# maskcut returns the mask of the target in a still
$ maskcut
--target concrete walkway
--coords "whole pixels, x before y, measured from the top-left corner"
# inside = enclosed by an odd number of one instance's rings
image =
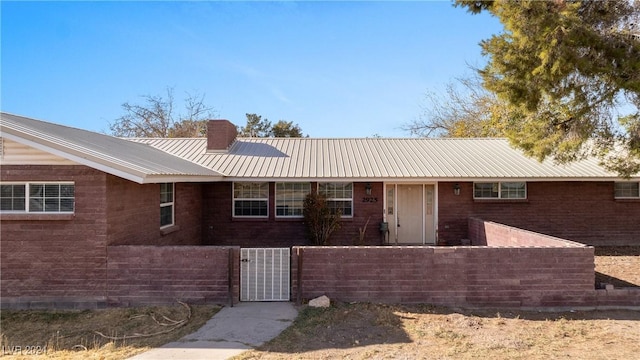
[[[130,358],[132,360],[151,360],[184,359],[196,360],[201,359],[226,359],[240,354],[245,351],[261,345],[277,336],[292,323],[298,312],[291,302],[247,302],[238,304],[233,307],[225,307],[212,317],[205,325],[195,332],[175,342],[170,343]]]

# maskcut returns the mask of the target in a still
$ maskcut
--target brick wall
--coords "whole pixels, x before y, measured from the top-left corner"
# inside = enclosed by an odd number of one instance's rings
[[[202,184],[178,183],[174,186],[175,204],[175,227],[165,231],[160,231],[160,184],[139,184],[107,174],[107,202],[108,206],[107,219],[109,245],[198,245],[202,243],[201,231],[202,191]]]
[[[25,214],[15,215],[3,214],[1,218],[0,235],[0,295],[2,299],[2,306],[27,307],[86,307],[97,306],[105,302],[106,253],[107,233],[106,219],[105,174],[84,166],[1,166],[0,171],[2,181],[73,181],[75,185],[75,215],[44,214],[40,215]]]
[[[296,245],[309,245],[303,219],[284,219],[275,217],[275,183],[269,183],[269,218],[261,219],[251,219],[233,218],[232,213],[233,205],[232,192],[233,186],[231,182],[221,182],[204,185],[203,223],[204,243],[210,245],[234,245],[248,247],[288,247]],[[370,196],[366,195],[365,183],[354,183],[354,189],[353,218],[343,218],[340,229],[336,231],[330,240],[333,245],[353,245],[359,243],[359,229],[364,227],[365,223],[370,220],[365,232],[364,245],[377,245],[382,243],[382,238],[379,232],[379,224],[382,220],[383,206],[383,190],[382,183],[372,183],[372,192]],[[364,197],[372,199],[365,202]],[[312,182],[312,189],[317,185]]]
[[[308,299],[323,295],[342,301],[371,301],[387,303],[424,303],[450,306],[536,308],[581,308],[640,307],[640,288],[595,290],[594,249],[577,243],[476,219],[469,219],[469,232],[474,243],[487,243],[493,246],[437,247],[294,247],[292,253],[292,297],[297,300]]]
[[[563,304],[569,306],[576,302],[565,294],[594,292],[594,275],[593,248],[529,248],[449,247],[330,247],[324,248],[302,247],[302,274],[298,274],[298,246],[294,248],[292,275],[294,298],[299,288],[304,299],[324,295],[344,301],[370,301],[390,303],[426,303],[453,306],[499,306],[518,307],[555,305],[556,296],[561,296]],[[301,276],[301,288],[298,283],[298,276]]]
[[[94,307],[106,305],[107,244],[186,245],[201,243],[201,212],[202,200],[200,184],[176,184],[176,200],[175,205],[176,227],[164,235],[159,228],[159,184],[140,185],[84,166],[54,165],[34,166],[5,166],[0,167],[1,180],[5,182],[70,181],[75,182],[75,213],[71,215],[65,214],[3,214],[0,218],[0,293],[3,307]]]
[[[460,182],[461,193],[458,197],[453,194],[453,183],[443,182],[438,185],[439,240],[452,245],[459,244],[461,239],[468,239],[467,222],[468,217],[475,217],[582,243],[592,245],[638,245],[640,238],[640,201],[614,199],[614,182],[527,182],[527,199],[523,201],[473,201],[473,182]]]
[[[484,246],[499,247],[503,246],[518,247],[583,247],[584,245],[579,243],[525,230],[520,229],[475,218],[468,219],[468,234],[471,245],[478,246]]]
[[[178,246],[108,246],[107,282],[107,296],[109,305],[116,306],[169,303],[179,300],[192,304],[213,303],[228,303],[231,297],[236,303],[239,296],[239,247]],[[232,277],[233,289],[229,288],[229,277]]]

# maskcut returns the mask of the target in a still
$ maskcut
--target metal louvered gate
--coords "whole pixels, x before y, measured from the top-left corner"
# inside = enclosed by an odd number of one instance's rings
[[[240,267],[241,284],[240,301],[290,301],[290,248],[241,248]]]

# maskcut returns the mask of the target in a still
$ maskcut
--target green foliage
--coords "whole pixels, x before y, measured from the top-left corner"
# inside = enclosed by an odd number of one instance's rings
[[[506,103],[507,118],[505,132],[513,144],[540,159],[550,157],[561,163],[577,160],[589,155],[597,155],[606,167],[628,177],[640,169],[640,34],[638,26],[640,15],[640,2],[623,0],[555,1],[493,1],[487,2],[458,0],[455,5],[464,7],[471,13],[487,11],[498,18],[504,26],[504,32],[481,42],[483,54],[489,56],[489,62],[480,72],[485,87]]]
[[[252,113],[246,113],[247,121],[245,127],[238,127],[238,132],[239,136],[246,137],[304,137],[301,128],[296,124],[282,120],[279,120],[277,123],[273,124],[267,119],[262,119],[262,116]]]
[[[282,120],[280,120],[272,126],[271,133],[272,137],[304,137],[301,128],[297,124],[293,124],[293,122],[289,122]]]
[[[272,127],[271,122],[266,119],[262,119],[262,116],[258,115],[254,113],[246,113],[247,122],[244,127],[238,127],[238,135],[242,137],[270,137]]]
[[[334,231],[340,228],[341,215],[341,211],[331,211],[324,196],[318,193],[312,192],[306,196],[303,206],[303,215],[309,238],[314,245],[323,246],[329,245],[329,241],[330,237]]]

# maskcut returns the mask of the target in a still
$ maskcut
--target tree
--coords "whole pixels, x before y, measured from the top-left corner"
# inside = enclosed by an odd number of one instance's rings
[[[258,115],[254,113],[246,113],[247,122],[244,127],[238,127],[238,132],[239,136],[246,137],[270,137],[271,133],[271,122],[266,119],[262,119],[262,116]]]
[[[420,117],[407,125],[403,126],[403,129],[415,135],[428,137],[432,136],[451,137],[505,137],[504,124],[505,108],[506,104],[498,99],[494,94],[483,88],[479,76],[473,77],[458,78],[453,82],[448,83],[444,93],[428,92],[425,97],[427,102]]]
[[[280,119],[276,124],[272,124],[268,119],[262,119],[262,116],[252,113],[246,113],[247,121],[245,127],[238,127],[238,132],[239,136],[248,137],[302,137],[304,136],[300,127],[292,122],[288,122]]]
[[[166,98],[159,95],[143,95],[143,104],[137,104],[126,102],[121,105],[126,113],[109,125],[111,132],[114,136],[125,137],[201,137],[206,135],[206,121],[215,117],[213,108],[205,105],[204,95],[187,93],[184,102],[185,114],[176,114],[174,110],[175,104],[173,93],[173,88],[166,88]]]
[[[296,124],[291,121],[288,122],[284,120],[280,120],[272,126],[271,133],[272,137],[304,137],[301,128]]]
[[[325,196],[316,192],[310,192],[305,198],[303,205],[303,214],[308,236],[311,241],[314,245],[323,246],[329,245],[329,240],[334,231],[340,228],[341,218],[341,210],[332,211],[328,204]]]
[[[605,167],[625,177],[640,171],[640,37],[638,30],[640,1],[625,0],[545,1],[482,1],[456,0],[456,6],[464,7],[471,13],[487,11],[498,18],[504,26],[504,32],[481,42],[482,53],[490,58],[488,64],[479,71],[485,88],[507,103],[505,133],[514,145],[540,160],[550,157],[561,164],[592,155],[598,156]]]

